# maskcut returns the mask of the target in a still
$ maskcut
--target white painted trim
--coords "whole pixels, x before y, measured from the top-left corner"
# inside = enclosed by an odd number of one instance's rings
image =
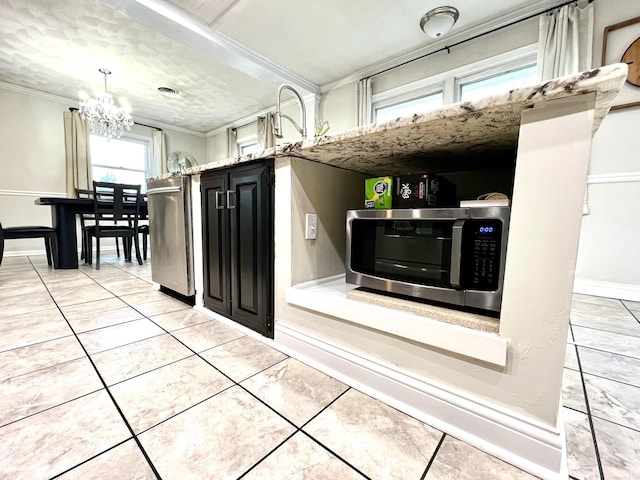
[[[468,393],[419,378],[392,365],[380,362],[311,336],[290,326],[277,322],[275,326],[275,347],[287,354],[415,418],[543,479],[562,478],[563,465],[567,462],[562,458],[566,453],[563,427],[556,428],[504,408],[498,408]],[[562,424],[562,413],[559,408],[558,425]]]
[[[640,172],[627,172],[623,173],[597,174],[587,176],[587,184],[600,184],[617,183],[640,182]]]
[[[217,61],[233,68],[245,74],[276,86],[282,83],[290,83],[300,89],[314,93],[319,91],[318,86],[295,73],[285,68],[247,48],[231,38],[214,29],[202,19],[167,1],[155,0],[96,0],[99,4],[116,11],[155,31],[162,32],[166,36],[184,45],[202,52]]]
[[[4,82],[0,82],[0,89],[6,90],[21,94],[28,95],[63,104],[68,108],[70,103],[74,107],[78,105],[80,99],[72,99],[24,87],[11,84]],[[162,129],[167,129],[196,136],[205,137],[206,134],[166,123],[146,117],[139,116],[134,113],[132,116],[135,122],[143,123],[148,125],[152,124],[156,127]],[[144,125],[137,125],[142,127]]]
[[[508,340],[498,335],[447,323],[414,314],[346,298],[346,292],[358,286],[345,283],[345,275],[343,274],[297,285],[286,289],[285,298],[288,303],[310,310],[346,320],[350,322],[417,342],[435,347],[503,367],[506,365],[508,345]]]
[[[506,25],[515,21],[525,18],[538,12],[557,5],[557,0],[539,0],[522,7],[504,16],[496,18],[491,21],[483,23],[473,28],[450,35],[440,41],[434,42],[429,42],[423,47],[400,56],[376,64],[370,65],[342,79],[321,86],[320,90],[323,94],[329,91],[360,80],[376,73],[418,58],[441,49],[447,45],[451,45],[461,41]]]
[[[11,196],[19,196],[38,197],[36,198],[43,197],[51,197],[66,198],[66,193],[52,192],[25,191],[21,190],[6,190],[0,189],[0,195]]]
[[[22,250],[18,251],[6,250],[8,244],[5,244],[5,249],[3,254],[3,258],[12,257],[34,256],[39,255],[46,256],[46,251],[44,248],[41,250]]]
[[[581,279],[576,278],[574,284],[573,293],[603,297],[634,301],[640,301],[640,285],[623,284],[612,282]]]
[[[226,134],[228,128],[238,128],[257,122],[257,117],[261,116],[265,116],[270,113],[275,113],[276,106],[274,102],[272,106],[234,121],[221,127],[219,127],[206,133],[206,136],[209,137],[221,134]],[[305,106],[311,102],[319,102],[319,96],[312,94],[310,94],[302,97],[305,104]],[[282,110],[293,105],[297,105],[298,103],[296,98],[292,98],[280,103]]]
[[[455,84],[458,79],[465,78],[475,75],[484,75],[488,76],[493,73],[500,72],[505,67],[513,66],[530,59],[535,61],[537,52],[537,44],[531,44],[526,46],[450,70],[425,78],[387,90],[372,95],[372,105],[378,107],[391,99],[407,97],[418,92],[426,94],[432,91],[444,90],[445,86],[443,82],[448,79],[453,78]]]

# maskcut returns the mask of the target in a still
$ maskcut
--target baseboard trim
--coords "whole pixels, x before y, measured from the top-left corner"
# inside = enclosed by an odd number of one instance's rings
[[[543,479],[567,478],[565,439],[561,407],[558,416],[558,428],[554,428],[543,423],[466,394],[435,383],[428,382],[390,365],[382,363],[308,334],[290,326],[276,322],[274,347],[293,357],[302,361],[365,393],[438,429]]]
[[[41,197],[48,197],[65,198],[67,193],[53,192],[36,191],[14,190],[8,190],[0,189],[0,195],[7,196],[25,196],[38,198]]]
[[[603,297],[634,301],[640,301],[640,285],[623,284],[612,282],[589,280],[575,279],[573,291],[575,293]]]

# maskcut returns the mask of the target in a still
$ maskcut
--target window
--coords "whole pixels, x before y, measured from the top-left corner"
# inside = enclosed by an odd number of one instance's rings
[[[97,135],[90,135],[90,142],[93,179],[97,181],[132,184],[138,184],[142,186],[142,191],[146,191],[146,184],[149,146],[149,141],[130,138],[110,139]]]
[[[257,134],[251,134],[237,140],[237,147],[238,155],[242,156],[254,153],[260,152],[261,148],[258,142],[257,138]]]
[[[422,113],[429,110],[441,107],[443,104],[443,97],[442,90],[419,98],[398,103],[388,106],[375,108],[375,122],[378,123],[389,121],[399,117],[410,115],[417,113]]]
[[[469,101],[489,95],[504,92],[507,90],[521,87],[535,83],[537,76],[537,64],[530,65],[490,76],[472,80],[468,78],[459,83],[459,97],[460,101]],[[478,78],[478,75],[473,76]]]
[[[374,94],[372,98],[372,108],[375,123],[383,122],[394,118],[420,113],[452,103],[472,100],[499,92],[532,84],[537,81],[537,45],[533,44],[522,48],[430,77]]]

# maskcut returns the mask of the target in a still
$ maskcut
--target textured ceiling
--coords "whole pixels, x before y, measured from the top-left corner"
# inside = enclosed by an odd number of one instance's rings
[[[441,3],[435,0],[399,0],[395,1],[345,0],[173,0],[0,0],[0,82],[28,88],[67,98],[73,107],[81,89],[91,94],[103,89],[103,80],[98,68],[110,68],[109,89],[116,98],[125,97],[135,119],[160,122],[204,133],[273,106],[277,85],[286,81],[308,92],[382,62],[429,46],[429,41],[418,28],[419,17]],[[510,0],[469,0],[447,2],[461,10],[460,18],[447,40],[459,37],[483,24],[490,27],[498,16],[504,21],[558,3],[560,0]],[[182,93],[177,97],[164,96],[155,90],[162,85],[176,86]]]

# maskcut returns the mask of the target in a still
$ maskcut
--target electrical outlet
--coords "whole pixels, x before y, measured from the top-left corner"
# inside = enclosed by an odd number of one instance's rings
[[[316,239],[317,231],[317,214],[307,213],[305,216],[305,239]]]

